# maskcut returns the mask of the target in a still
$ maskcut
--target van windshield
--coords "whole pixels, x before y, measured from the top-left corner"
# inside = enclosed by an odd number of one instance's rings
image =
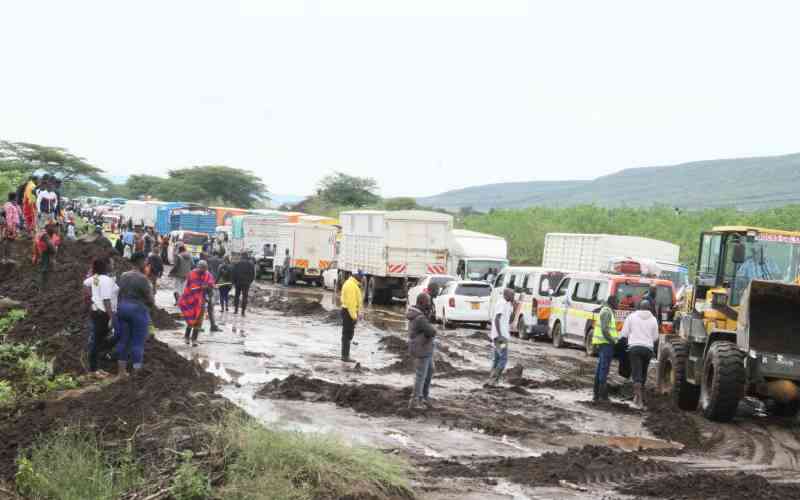
[[[207,242],[208,238],[206,235],[190,234],[183,234],[183,243],[189,245],[202,245]]]
[[[472,280],[489,280],[492,276],[496,277],[502,269],[508,266],[508,261],[504,260],[469,260],[466,264],[466,271],[465,278]]]
[[[617,288],[616,293],[616,300],[619,308],[624,309],[634,309],[638,308],[639,303],[648,293],[650,288],[649,284],[643,283],[620,283]],[[656,293],[656,301],[659,306],[672,307],[672,287],[665,285],[658,285]]]
[[[463,284],[458,286],[455,292],[455,295],[473,297],[488,297],[491,293],[491,286],[482,284]]]

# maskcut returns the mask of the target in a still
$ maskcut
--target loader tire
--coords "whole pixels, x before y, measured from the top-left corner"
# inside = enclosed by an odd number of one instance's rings
[[[697,409],[700,396],[700,387],[687,381],[688,347],[684,341],[679,339],[664,340],[662,347],[659,351],[659,356],[657,368],[657,385],[659,394],[669,394],[675,406],[682,410],[693,411]]]
[[[703,370],[703,379],[701,383],[700,405],[705,417],[711,420],[722,422],[729,422],[735,417],[739,402],[744,396],[745,381],[744,356],[735,343],[727,341],[718,341],[711,345],[704,361]]]

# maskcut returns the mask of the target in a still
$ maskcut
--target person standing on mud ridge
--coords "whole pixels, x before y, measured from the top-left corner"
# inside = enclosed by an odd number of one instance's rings
[[[510,341],[510,324],[512,317],[512,313],[514,306],[514,291],[508,287],[503,290],[502,297],[498,299],[492,312],[492,323],[491,338],[493,346],[493,363],[489,378],[484,387],[493,387],[499,384],[508,361],[508,345]]]
[[[31,176],[25,186],[23,192],[23,197],[19,204],[22,206],[26,230],[31,237],[34,237],[36,230],[36,197],[35,192],[39,177]]]
[[[433,407],[429,395],[433,369],[434,340],[436,335],[436,330],[429,320],[431,305],[431,298],[427,293],[422,293],[417,296],[416,305],[411,307],[406,314],[408,322],[409,341],[408,346],[410,355],[414,360],[415,373],[414,392],[409,402],[409,410],[418,409],[422,404],[429,409]]]
[[[127,364],[131,360],[134,373],[138,372],[143,366],[144,348],[149,329],[150,318],[149,309],[155,307],[152,289],[149,281],[145,275],[146,257],[143,253],[134,253],[131,258],[134,269],[130,271],[123,273],[119,280],[119,301],[117,313],[119,332],[117,332],[117,344],[116,349],[118,364],[118,373],[119,377],[127,375]]]
[[[119,289],[113,278],[109,276],[110,269],[108,257],[99,257],[92,262],[92,275],[83,282],[84,288],[88,296],[90,308],[90,318],[91,322],[88,349],[89,373],[97,372],[98,364],[98,351],[102,349],[109,349],[109,344],[113,347],[113,340],[111,336],[113,322],[118,300],[117,298]]]
[[[204,315],[207,305],[207,299],[215,284],[214,279],[208,269],[208,263],[204,260],[200,260],[196,268],[190,272],[186,281],[186,285],[178,304],[182,314],[187,324],[184,341],[188,345],[190,342],[195,348],[198,344],[197,339],[204,319]],[[207,307],[212,307],[209,303]]]
[[[610,295],[603,305],[594,323],[594,329],[593,333],[592,344],[597,349],[598,355],[598,361],[594,383],[594,392],[593,401],[597,402],[604,401],[609,401],[608,394],[607,380],[611,362],[614,356],[614,347],[618,341],[619,335],[617,330],[616,319],[613,309],[616,305],[616,296]]]
[[[360,270],[348,278],[342,286],[340,300],[342,307],[342,329],[341,360],[344,362],[353,362],[350,356],[350,352],[351,344],[363,302],[363,298],[360,283],[363,278],[363,274]]]
[[[256,264],[248,252],[237,262],[233,265],[231,276],[234,289],[234,314],[238,314],[240,303],[241,305],[241,314],[243,318],[246,314],[246,309],[248,304],[249,290],[256,276]]]
[[[173,278],[173,294],[175,301],[175,305],[177,305],[181,295],[183,293],[185,286],[187,277],[191,271],[192,267],[192,257],[183,244],[178,249],[178,253],[175,257],[174,265],[169,275]]]
[[[39,266],[39,286],[41,292],[46,287],[50,271],[55,265],[55,259],[61,241],[57,231],[57,227],[54,223],[50,223],[45,227],[45,231],[37,237],[34,246],[33,264]]]
[[[4,239],[9,240],[14,240],[17,236],[17,230],[20,220],[20,213],[16,203],[16,193],[10,192],[8,195],[8,200],[4,205],[5,228]]]
[[[646,383],[649,364],[655,353],[654,347],[659,338],[659,330],[658,323],[651,311],[651,305],[647,299],[639,302],[639,310],[628,316],[622,329],[621,338],[628,340],[628,351],[631,363],[631,377],[633,381],[634,400],[633,405],[638,409],[643,409],[644,405],[643,398],[643,390]]]

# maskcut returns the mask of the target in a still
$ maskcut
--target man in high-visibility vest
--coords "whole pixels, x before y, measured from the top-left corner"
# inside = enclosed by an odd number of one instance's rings
[[[350,355],[350,347],[363,302],[360,282],[363,278],[363,274],[360,270],[354,275],[349,277],[342,286],[341,295],[340,299],[342,308],[342,334],[341,357],[342,361],[347,362],[352,362]]]
[[[594,401],[608,401],[608,394],[607,379],[610,368],[611,362],[614,356],[614,347],[619,337],[619,333],[617,330],[615,315],[613,309],[616,304],[615,296],[610,296],[603,305],[600,311],[596,316],[594,323],[594,328],[592,342],[593,346],[595,346],[599,356],[594,383]]]

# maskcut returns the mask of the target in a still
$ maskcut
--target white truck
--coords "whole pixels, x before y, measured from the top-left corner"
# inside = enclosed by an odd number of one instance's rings
[[[672,263],[678,262],[680,250],[680,246],[667,242],[643,237],[599,234],[548,233],[545,238],[542,267],[574,272],[598,272],[607,267],[611,259],[618,258],[639,258]]]
[[[452,216],[440,213],[414,210],[402,211],[385,211],[357,210],[340,213],[342,230],[341,253],[339,260],[339,284],[343,284],[348,277],[360,270],[366,275],[364,295],[368,303],[387,304],[394,298],[405,298],[408,289],[427,274],[446,274],[449,239],[453,224]]]
[[[302,281],[310,285],[322,286],[322,274],[336,258],[336,239],[338,230],[335,226],[320,224],[296,223],[279,224],[279,238],[275,254],[274,277],[276,282],[284,278],[287,271],[284,267],[284,261],[287,249],[292,263],[289,269],[289,283],[293,284],[297,281]]]
[[[450,233],[449,241],[447,274],[453,275],[465,280],[489,281],[492,277],[496,277],[502,269],[508,266],[507,251],[507,241],[502,237],[460,229],[453,229]]]
[[[288,215],[277,212],[258,215],[239,215],[231,218],[230,250],[234,258],[247,252],[256,258],[258,276],[270,275],[274,277],[275,249],[279,240],[279,225],[287,222]]]
[[[166,202],[154,201],[148,201],[130,200],[121,206],[119,211],[123,221],[126,222],[132,218],[135,226],[151,227],[155,227],[156,223],[156,216],[158,207],[162,206]]]

